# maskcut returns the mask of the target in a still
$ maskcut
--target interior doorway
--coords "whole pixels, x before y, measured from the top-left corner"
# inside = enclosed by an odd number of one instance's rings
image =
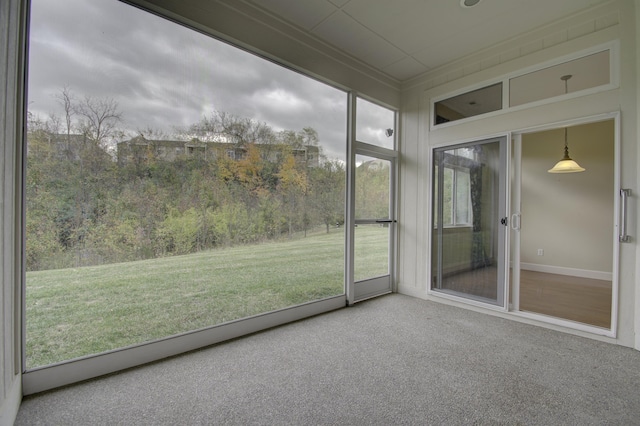
[[[538,316],[553,322],[570,322],[578,326],[594,327],[613,332],[615,315],[617,248],[617,212],[618,194],[615,118],[517,135],[513,142],[511,198],[511,229],[512,286],[511,311]],[[552,173],[548,172],[562,156],[566,130],[571,157],[586,170],[575,173]]]

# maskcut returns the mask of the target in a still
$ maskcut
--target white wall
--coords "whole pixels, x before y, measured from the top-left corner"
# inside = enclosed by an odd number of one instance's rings
[[[563,128],[522,135],[522,161],[520,254],[524,269],[535,264],[538,271],[548,267],[576,269],[586,272],[601,272],[602,277],[611,276],[613,259],[614,195],[614,120],[610,120],[569,127],[568,134],[570,156],[586,169],[583,173],[567,174],[551,174],[547,172],[563,155],[564,137]],[[544,256],[538,255],[537,249],[543,249]]]
[[[20,237],[20,211],[17,202],[16,185],[19,181],[19,150],[17,142],[21,133],[18,127],[20,123],[19,117],[21,92],[19,60],[21,56],[20,43],[20,30],[21,2],[17,0],[3,0],[0,4],[0,101],[0,135],[2,141],[0,167],[0,190],[2,197],[0,208],[0,314],[2,320],[0,343],[0,425],[11,425],[17,414],[22,395],[21,387],[20,314],[20,297],[19,284],[21,271],[19,260],[16,255],[17,242]]]
[[[453,304],[427,292],[428,238],[428,200],[430,148],[442,144],[522,131],[555,123],[621,111],[621,186],[630,189],[638,195],[638,138],[636,126],[638,99],[636,65],[636,12],[635,7],[636,3],[627,1],[614,1],[508,41],[436,69],[421,77],[404,84],[402,100],[403,123],[401,153],[400,248],[399,292]],[[429,131],[430,99],[518,72],[517,71],[613,41],[619,41],[619,87],[597,93],[538,106],[505,112]],[[639,286],[637,261],[638,239],[634,238],[632,242],[620,245],[620,281],[618,335],[613,341],[626,346],[638,346],[633,324],[640,326],[636,313],[636,290]],[[635,199],[630,206],[629,232],[635,236],[639,214]],[[608,339],[525,319],[517,319],[587,336],[606,340]],[[512,314],[492,313],[516,319]]]

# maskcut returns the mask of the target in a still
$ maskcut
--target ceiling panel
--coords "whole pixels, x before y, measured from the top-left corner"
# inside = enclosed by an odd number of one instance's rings
[[[337,10],[338,8],[326,0],[309,0],[301,1],[279,0],[254,0],[255,4],[267,10],[285,20],[307,30],[310,30]]]
[[[349,53],[357,58],[378,69],[381,69],[407,56],[404,52],[394,46],[374,32],[355,21],[343,12],[339,12],[332,15],[316,27],[312,32],[315,35]]]
[[[408,79],[416,75],[421,74],[429,70],[429,68],[423,64],[412,57],[406,55],[405,57],[394,63],[386,67],[382,68],[382,71],[390,75],[392,75],[399,80],[403,80]]]
[[[608,0],[481,0],[479,4],[471,8],[462,8],[459,0],[297,0],[244,0],[271,13],[373,67],[400,81],[406,80],[426,71],[542,26]]]

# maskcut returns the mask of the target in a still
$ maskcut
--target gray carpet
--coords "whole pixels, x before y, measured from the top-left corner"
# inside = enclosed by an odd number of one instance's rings
[[[24,399],[15,425],[252,425],[378,424],[433,425],[640,425],[640,352],[402,295],[389,295],[347,308],[146,366]]]

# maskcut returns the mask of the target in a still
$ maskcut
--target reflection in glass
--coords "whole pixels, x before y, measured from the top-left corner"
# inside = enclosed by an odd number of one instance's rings
[[[436,102],[434,106],[434,124],[436,125],[458,120],[502,109],[502,83],[498,83],[493,85],[465,93],[443,100]]]
[[[557,65],[539,70],[511,79],[509,83],[510,107],[563,95],[566,93],[564,83],[560,78],[565,75],[572,75],[571,82],[568,88],[568,93],[576,92],[605,85],[610,83],[610,54],[609,49],[601,52],[580,58]]]
[[[433,238],[432,289],[495,304],[501,303],[502,292],[498,277],[498,248],[499,230],[496,218],[499,206],[499,178],[500,142],[489,142],[459,149],[444,148],[434,150],[434,163]]]

